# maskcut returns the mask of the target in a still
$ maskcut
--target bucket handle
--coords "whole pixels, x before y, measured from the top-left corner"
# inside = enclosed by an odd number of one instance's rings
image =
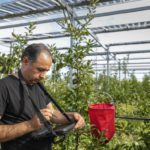
[[[113,97],[108,93],[106,92],[102,92],[101,91],[102,95],[106,95],[111,99],[110,102],[111,104],[115,104]]]

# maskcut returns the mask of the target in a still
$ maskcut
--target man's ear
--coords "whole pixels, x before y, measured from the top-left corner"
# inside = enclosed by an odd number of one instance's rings
[[[27,56],[26,56],[22,59],[22,63],[26,65],[29,64],[29,60]]]

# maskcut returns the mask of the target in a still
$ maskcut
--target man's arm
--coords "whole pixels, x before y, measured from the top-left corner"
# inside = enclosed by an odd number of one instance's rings
[[[47,107],[50,111],[51,109],[52,115],[52,117],[50,119],[51,122],[58,124],[67,124],[68,122],[68,121],[60,111],[54,109],[51,103],[47,105]],[[85,124],[85,122],[83,118],[79,113],[75,112],[68,112],[66,113],[69,117],[69,118],[75,121],[76,121],[75,129],[80,128],[82,128]]]
[[[40,128],[41,126],[39,119],[38,120],[37,116],[34,116],[31,120],[22,122],[23,123],[19,123],[12,125],[0,125],[0,142],[4,142],[14,139],[18,137],[23,136],[23,135],[36,130]],[[1,115],[0,118],[1,120]]]

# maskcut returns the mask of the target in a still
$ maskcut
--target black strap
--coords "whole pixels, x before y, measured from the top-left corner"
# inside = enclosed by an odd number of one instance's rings
[[[48,129],[52,131],[52,129],[50,129],[49,124],[49,123],[43,115],[37,106],[34,101],[31,97],[29,93],[28,87],[27,86],[25,82],[21,73],[21,70],[18,71],[18,76],[23,87],[24,92],[23,90],[24,94],[27,94],[28,97],[31,101],[34,107],[35,111],[36,111],[39,118],[41,122],[41,124],[42,122],[44,126]],[[25,96],[24,97],[25,99]]]
[[[43,85],[44,84],[41,84],[40,82],[38,83],[40,87],[48,97],[57,108],[64,116],[68,121],[68,122],[72,123],[73,122],[69,117],[64,111],[58,104],[51,96],[47,91]]]
[[[18,71],[18,76],[23,87],[23,90],[24,88],[26,92],[28,97],[31,101],[36,111],[39,118],[44,125],[47,126],[47,124],[48,124],[46,119],[40,111],[39,109],[32,98],[31,97],[29,93],[28,88],[26,84],[22,75],[21,70]],[[73,122],[69,117],[64,111],[58,104],[51,96],[47,91],[44,86],[40,83],[37,84],[40,86],[40,87],[52,102],[56,107],[64,116],[68,121],[68,122],[72,123]]]

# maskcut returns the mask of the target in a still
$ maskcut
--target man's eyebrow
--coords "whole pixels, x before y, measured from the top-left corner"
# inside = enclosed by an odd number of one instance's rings
[[[49,71],[49,69],[46,69],[41,67],[37,67],[38,70],[41,71]]]

